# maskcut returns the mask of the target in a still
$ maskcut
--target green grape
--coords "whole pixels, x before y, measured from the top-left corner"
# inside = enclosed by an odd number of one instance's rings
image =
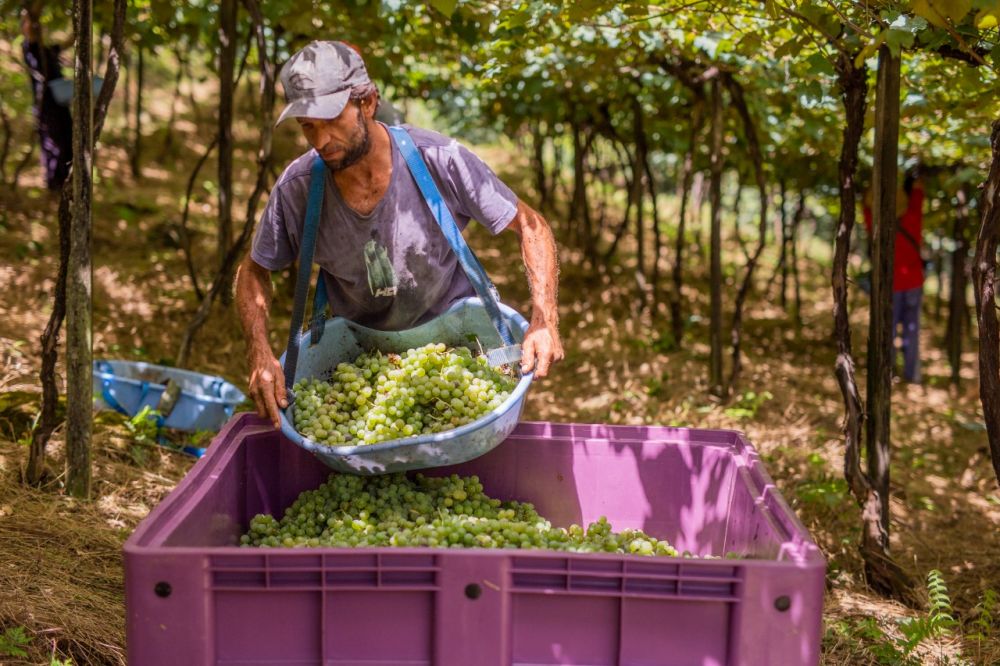
[[[449,350],[440,342],[410,350],[400,355],[375,352],[361,355],[352,363],[340,363],[333,370],[329,381],[305,379],[296,383],[295,427],[303,435],[316,442],[330,446],[368,444],[444,431],[475,421],[500,406],[517,385],[517,378],[486,365],[484,357],[474,357],[468,349],[461,347]]]
[[[291,505],[280,520],[265,514],[255,515],[239,543],[247,547],[382,547],[539,548],[570,552],[601,552],[630,554],[642,556],[678,556],[678,551],[665,541],[658,540],[638,530],[626,529],[615,534],[605,516],[586,526],[557,527],[538,514],[533,504],[514,501],[504,502],[486,495],[482,484],[476,476],[428,477],[418,473],[410,477],[403,474],[369,477],[334,474],[318,489],[302,493]]]

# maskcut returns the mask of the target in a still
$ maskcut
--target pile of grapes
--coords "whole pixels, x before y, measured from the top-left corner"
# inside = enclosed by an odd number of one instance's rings
[[[597,552],[676,556],[678,552],[666,542],[651,537],[638,530],[624,530],[615,534],[604,516],[584,529],[576,524],[567,529],[553,526],[538,514],[530,503],[506,502],[487,497],[477,476],[428,477],[417,473],[412,479],[403,474],[369,477],[334,474],[318,489],[301,493],[280,521],[267,514],[259,514],[251,520],[249,531],[240,538],[243,546],[288,547],[307,546],[350,547],[418,547],[531,548],[578,552]]]
[[[375,353],[361,355],[353,364],[339,363],[329,381],[306,379],[295,383],[296,400],[294,416],[296,430],[315,442],[330,446],[369,444],[452,429],[478,419],[503,403],[517,384],[517,379],[487,365],[485,357],[474,357],[468,349],[461,347],[450,350],[440,343],[412,349],[400,355]]]

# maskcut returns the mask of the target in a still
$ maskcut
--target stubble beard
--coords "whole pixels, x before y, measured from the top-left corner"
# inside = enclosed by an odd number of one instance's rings
[[[359,108],[357,119],[357,130],[350,145],[348,147],[345,155],[341,159],[325,162],[328,167],[331,171],[337,171],[345,169],[355,164],[365,157],[369,152],[371,148],[371,139],[369,131],[364,119],[363,114]]]

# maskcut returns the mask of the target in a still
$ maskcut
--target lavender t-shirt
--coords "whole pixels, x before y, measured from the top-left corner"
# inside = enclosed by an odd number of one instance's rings
[[[326,191],[317,236],[314,260],[322,269],[333,314],[379,330],[401,330],[434,318],[459,299],[476,294],[411,175],[402,156],[393,141],[391,181],[384,196],[369,215],[361,215],[346,205],[329,169],[326,173]],[[432,131],[407,126],[458,226],[464,229],[470,219],[475,219],[495,235],[504,229],[515,216],[518,198],[477,156],[454,140]],[[255,234],[250,257],[269,271],[285,269],[297,257],[303,228],[312,165],[317,153],[312,149],[290,164],[276,183]]]

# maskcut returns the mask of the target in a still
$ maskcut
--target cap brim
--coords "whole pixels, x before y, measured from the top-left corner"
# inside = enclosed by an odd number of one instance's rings
[[[296,100],[285,107],[275,124],[276,126],[291,117],[304,117],[326,119],[334,119],[342,113],[348,102],[350,95],[350,89],[316,97],[304,97]]]

